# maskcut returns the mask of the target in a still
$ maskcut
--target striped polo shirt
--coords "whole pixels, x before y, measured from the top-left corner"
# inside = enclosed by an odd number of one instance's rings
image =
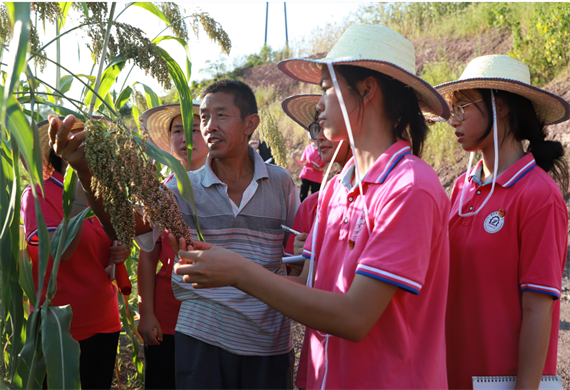
[[[282,260],[285,236],[280,224],[291,226],[299,203],[296,187],[289,173],[281,167],[264,163],[259,154],[249,147],[249,154],[254,162],[254,176],[251,184],[245,191],[240,205],[235,205],[227,195],[227,186],[219,180],[212,170],[210,157],[201,169],[188,173],[192,183],[198,217],[205,241],[232,250],[267,269],[280,275],[287,275]],[[185,283],[180,276],[172,274],[172,284],[175,297],[182,301],[176,327],[176,331],[239,355],[271,356],[289,352],[293,346],[290,331],[290,319],[257,299],[233,287],[205,289],[194,289],[191,284]],[[192,207],[181,196],[174,179],[165,184],[173,191],[185,221],[190,227],[194,238],[196,231]]]

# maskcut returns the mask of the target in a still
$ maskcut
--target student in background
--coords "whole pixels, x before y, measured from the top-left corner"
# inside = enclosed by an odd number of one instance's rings
[[[137,328],[144,341],[145,365],[145,389],[175,389],[175,379],[174,333],[181,303],[174,297],[171,282],[175,254],[170,243],[164,234],[156,243],[152,252],[140,251],[138,266],[138,284],[140,320]],[[193,149],[189,168],[187,156],[187,145],[182,121],[180,104],[164,105],[147,110],[140,116],[140,123],[148,132],[152,141],[163,150],[175,156],[188,171],[200,169],[204,164],[207,158],[208,151],[200,130],[200,101],[194,101],[194,115],[192,133]],[[177,179],[172,173],[164,182]],[[162,266],[157,274],[157,268],[159,260]]]
[[[542,375],[556,375],[561,282],[566,259],[568,216],[564,198],[568,192],[568,168],[561,142],[547,140],[545,126],[569,120],[570,104],[559,96],[531,85],[529,69],[525,64],[507,56],[491,55],[476,58],[469,63],[459,80],[446,83],[436,87],[447,99],[454,112],[450,122],[463,149],[469,152],[482,152],[482,160],[471,170],[472,155],[467,172],[456,180],[451,198],[452,206],[449,225],[451,253],[450,280],[446,324],[448,377],[450,388],[472,388],[472,376],[498,376],[517,375],[516,389],[537,389]],[[526,149],[522,143],[528,141]]]
[[[314,140],[308,135],[310,143],[306,147],[300,160],[299,160],[294,153],[293,157],[296,162],[303,167],[299,177],[301,179],[300,198],[302,203],[308,195],[310,190],[312,195],[319,191],[320,184],[323,179],[323,172],[325,168],[325,164],[321,158]]]

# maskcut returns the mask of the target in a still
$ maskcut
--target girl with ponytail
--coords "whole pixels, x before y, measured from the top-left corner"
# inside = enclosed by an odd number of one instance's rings
[[[456,180],[451,198],[452,204],[449,229],[450,247],[450,279],[446,319],[447,366],[449,387],[455,389],[472,388],[473,376],[517,376],[516,389],[538,389],[542,375],[556,375],[556,368],[561,284],[567,253],[568,215],[564,199],[568,194],[568,166],[561,143],[546,140],[545,125],[559,123],[569,119],[570,104],[559,96],[531,85],[528,66],[507,56],[494,55],[476,58],[469,63],[459,80],[435,87],[447,98],[453,113],[450,123],[463,149],[471,153],[467,172]],[[471,170],[474,152],[482,152],[482,160]]]

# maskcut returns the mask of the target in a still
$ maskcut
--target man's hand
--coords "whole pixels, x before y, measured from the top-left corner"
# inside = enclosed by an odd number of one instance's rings
[[[83,141],[84,143],[87,131],[83,130],[74,134],[70,134],[71,130],[76,119],[73,115],[68,115],[63,121],[54,115],[48,115],[49,125],[48,133],[50,146],[54,149],[55,154],[59,156],[73,168],[78,174],[85,173],[89,173],[88,163],[85,154]]]
[[[163,335],[160,324],[155,315],[141,315],[137,329],[139,333],[143,339],[145,344],[150,345],[160,345],[160,342],[163,341]]]

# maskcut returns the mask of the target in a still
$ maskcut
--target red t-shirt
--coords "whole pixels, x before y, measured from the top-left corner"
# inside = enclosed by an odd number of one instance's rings
[[[302,160],[307,161],[301,172],[299,176],[300,177],[314,182],[321,183],[323,178],[323,171],[319,171],[314,167],[313,162],[317,164],[321,169],[325,164],[320,155],[317,147],[316,147],[311,144],[309,144],[305,149],[302,156]]]
[[[112,242],[106,235],[99,221],[93,217],[84,222],[82,234],[77,248],[68,262],[61,262],[57,277],[57,292],[52,302],[54,306],[71,305],[73,312],[73,318],[71,324],[71,333],[73,338],[78,341],[88,338],[98,333],[109,333],[120,331],[121,327],[117,298],[117,291],[104,270],[108,263],[109,251]],[[51,178],[44,181],[45,199],[41,197],[40,187],[37,186],[41,210],[49,231],[55,231],[63,218],[62,196],[63,192],[63,176],[55,171]],[[31,189],[27,187],[22,194],[21,215],[24,221],[25,234],[33,265],[33,272],[34,282],[37,290],[38,266],[38,259],[37,222],[35,214],[35,203]],[[50,274],[53,266],[53,261],[50,255],[42,295],[44,301]]]
[[[457,178],[452,194],[452,207],[449,224],[451,255],[449,293],[446,320],[447,358],[449,388],[472,388],[472,376],[517,375],[518,352],[522,315],[522,291],[531,291],[548,294],[555,299],[552,315],[552,327],[548,352],[543,375],[556,375],[556,368],[561,284],[567,248],[568,213],[559,188],[549,175],[536,165],[532,154],[528,154],[498,176],[494,192],[485,207],[476,216],[462,217],[458,216],[459,200],[464,183],[465,174]],[[477,210],[489,193],[492,184],[479,185],[473,175],[482,166],[480,161],[468,181],[463,204],[463,213]]]
[[[341,174],[327,185],[319,202],[319,220],[315,246],[316,268],[315,288],[342,294],[348,291],[356,274],[367,276],[399,287],[380,318],[363,340],[357,343],[311,330],[305,337],[309,337],[311,357],[308,362],[307,389],[320,388],[325,379],[327,388],[442,389],[447,387],[444,324],[448,281],[449,251],[447,227],[450,204],[436,174],[428,164],[411,154],[409,142],[399,141],[390,147],[374,164],[363,179],[364,200],[360,195],[359,187],[349,188],[354,169],[354,159],[350,160]],[[305,256],[309,258],[314,234],[310,233],[305,246]],[[365,202],[369,211],[370,234],[367,227],[363,204]]]

